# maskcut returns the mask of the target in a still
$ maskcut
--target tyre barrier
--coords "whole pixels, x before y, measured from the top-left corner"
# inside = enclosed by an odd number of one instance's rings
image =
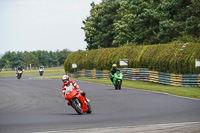
[[[191,87],[200,87],[200,74],[172,74],[164,72],[152,71],[150,71],[146,68],[122,68],[120,69],[123,74],[123,79],[137,81],[144,81],[158,83],[168,85],[176,86]],[[80,71],[80,70],[73,73],[68,73],[69,76],[73,78],[73,77],[77,78],[82,77],[91,78],[95,78],[99,79],[103,78],[105,79],[109,79],[109,70],[95,70],[97,69],[87,70],[83,69],[83,70]]]
[[[91,70],[85,70],[85,77],[87,78],[91,78]]]

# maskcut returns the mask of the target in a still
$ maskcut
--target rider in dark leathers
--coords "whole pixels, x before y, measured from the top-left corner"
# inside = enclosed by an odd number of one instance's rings
[[[111,69],[110,72],[110,79],[113,84],[114,73],[115,75],[116,71],[120,71],[117,67],[117,65],[115,64],[113,64]]]

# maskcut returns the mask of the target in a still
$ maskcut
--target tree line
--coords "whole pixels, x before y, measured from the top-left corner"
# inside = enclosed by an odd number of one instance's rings
[[[31,64],[31,66],[35,67],[44,66],[46,67],[57,66],[63,65],[67,57],[71,52],[70,50],[66,49],[59,51],[58,49],[56,52],[48,51],[41,51],[41,50],[29,52],[25,51],[26,52],[11,52],[9,51],[4,54],[0,59],[0,68],[6,68],[4,69],[10,68],[14,69],[20,67],[25,68]]]
[[[100,4],[91,3],[90,15],[83,21],[84,27],[81,28],[85,31],[85,40],[87,43],[87,50],[102,48],[115,47],[126,45],[140,45],[159,44],[169,43],[173,41],[182,42],[193,42],[200,43],[200,0],[102,0]]]

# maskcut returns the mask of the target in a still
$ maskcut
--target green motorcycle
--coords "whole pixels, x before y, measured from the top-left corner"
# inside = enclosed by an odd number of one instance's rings
[[[113,82],[115,89],[119,89],[120,91],[122,83],[123,75],[120,71],[116,71],[116,73],[114,75]]]

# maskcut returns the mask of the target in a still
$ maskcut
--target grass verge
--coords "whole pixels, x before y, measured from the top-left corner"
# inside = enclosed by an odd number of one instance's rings
[[[65,73],[64,68],[59,68],[61,67],[55,68],[57,67],[53,68],[48,68],[44,69],[44,75],[51,75],[64,74]],[[1,72],[0,73],[0,77],[9,76],[15,76],[16,75],[16,71],[3,71]],[[39,75],[39,70],[24,70],[23,75]]]
[[[171,94],[181,96],[193,98],[200,99],[200,88],[196,87],[179,87],[167,85],[157,84],[149,82],[137,81],[135,81],[123,80],[122,88],[123,87],[138,89],[153,91],[162,92]],[[96,83],[108,85],[111,85],[111,83],[109,79],[98,79],[80,78],[73,78],[74,80],[78,80],[91,82]],[[54,79],[61,79],[61,76],[51,76],[47,77],[43,77],[41,78]],[[42,77],[37,77],[40,78]],[[114,90],[114,87],[113,88]]]
[[[139,89],[152,91],[163,92],[175,95],[194,98],[200,99],[200,88],[196,87],[180,87],[165,85],[152,83],[150,82],[134,81],[124,80],[123,81],[122,87],[125,87]],[[65,73],[63,68],[59,68],[46,68],[44,71],[44,76],[40,77],[36,77],[36,78],[53,79],[61,79],[62,76],[45,76],[48,75],[61,75]],[[111,83],[109,79],[98,79],[80,78],[73,78],[76,80],[86,81],[96,83],[108,85],[111,85]],[[16,72],[17,71],[3,71],[1,72],[0,73],[0,77],[7,76],[15,76]],[[39,70],[29,70],[23,72],[23,75],[39,75]],[[113,88],[114,90],[114,87]]]

